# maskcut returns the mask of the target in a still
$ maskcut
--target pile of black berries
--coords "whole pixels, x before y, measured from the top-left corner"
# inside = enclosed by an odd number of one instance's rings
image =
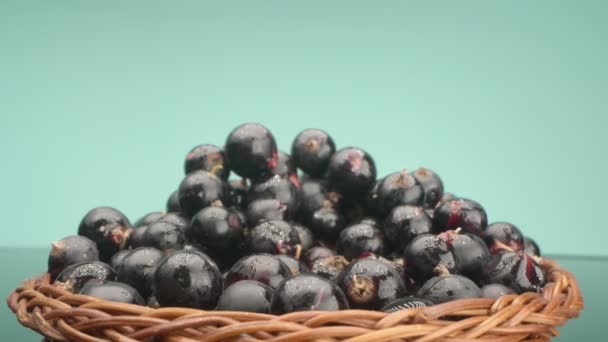
[[[223,147],[208,144],[197,146],[186,154],[185,177],[167,201],[166,212],[151,212],[133,223],[118,210],[108,207],[97,207],[88,212],[81,221],[77,235],[54,242],[48,260],[48,271],[52,281],[74,292],[107,300],[156,307],[172,306],[281,314],[302,310],[324,310],[359,309],[392,311],[436,304],[458,299],[482,297],[495,298],[507,294],[541,290],[547,280],[539,264],[540,252],[535,242],[524,236],[515,225],[505,222],[488,223],[485,209],[475,201],[444,192],[444,185],[436,172],[426,168],[398,171],[378,179],[374,160],[368,152],[355,146],[337,149],[331,135],[319,129],[306,129],[295,137],[289,154],[279,151],[272,133],[261,124],[247,123],[232,130]]]

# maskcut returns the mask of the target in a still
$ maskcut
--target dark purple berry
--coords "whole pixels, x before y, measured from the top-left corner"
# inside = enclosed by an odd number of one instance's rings
[[[155,268],[164,256],[164,255],[161,251],[151,247],[141,247],[130,251],[124,258],[117,269],[117,280],[132,286],[143,296],[147,298],[152,295],[153,291],[152,287]]]
[[[184,234],[177,226],[167,222],[159,221],[150,225],[144,230],[142,238],[142,245],[148,247],[153,247],[165,252],[169,252],[183,249],[185,243]]]
[[[230,311],[238,311],[264,313],[270,313],[270,307],[271,301],[274,291],[271,287],[257,281],[251,280],[244,280],[239,282],[235,283],[224,289],[217,306],[217,310]]]
[[[375,181],[371,188],[366,194],[364,200],[364,206],[369,215],[377,217],[381,216],[380,211],[380,204],[379,200],[378,191],[380,185],[382,181],[382,179]]]
[[[536,242],[532,239],[528,237],[524,237],[524,251],[529,255],[540,257],[541,255],[540,249]]]
[[[377,228],[367,224],[356,224],[346,228],[341,232],[337,242],[337,253],[346,257],[346,259],[351,260],[359,257],[364,253],[368,252],[380,255],[384,254],[385,249],[384,244],[384,238],[382,232]]]
[[[145,301],[136,289],[125,283],[110,281],[94,281],[96,280],[87,282],[80,291],[79,294],[94,297],[106,301],[140,305],[145,305]]]
[[[504,295],[510,294],[514,294],[515,292],[511,289],[503,285],[499,284],[487,284],[481,288],[481,297],[486,298],[497,299],[503,296]]]
[[[144,246],[144,235],[148,227],[147,225],[143,225],[145,226],[134,227],[129,236],[129,238],[128,243],[130,248],[135,248]]]
[[[439,304],[454,300],[469,298],[477,298],[481,297],[481,291],[475,283],[466,277],[458,275],[445,275],[431,278],[420,288],[417,294],[418,297],[431,301],[432,303]]]
[[[292,225],[285,221],[277,220],[269,220],[261,223],[254,227],[250,232],[248,238],[248,246],[251,253],[285,254],[298,257],[301,252],[300,242],[298,232]]]
[[[227,193],[226,197],[229,205],[241,207],[245,206],[247,193],[249,192],[249,186],[245,178],[240,180],[233,180],[226,183],[226,189]]]
[[[416,179],[417,183],[421,186],[423,195],[422,200],[422,205],[426,208],[434,208],[437,204],[442,199],[444,191],[443,185],[442,181],[438,175],[431,170],[427,168],[422,167],[412,172],[412,176]]]
[[[330,160],[328,168],[328,177],[330,182],[339,191],[344,194],[357,195],[363,195],[372,187],[376,178],[376,169],[374,161],[368,153],[361,149],[353,147],[348,147],[340,150],[333,154]]]
[[[493,254],[505,250],[516,251],[520,251],[524,249],[524,237],[520,230],[513,224],[506,222],[495,222],[488,225],[484,233],[484,238],[490,250]]]
[[[264,221],[273,220],[286,220],[291,217],[287,209],[287,206],[276,199],[259,199],[251,202],[246,209],[247,225],[253,227]]]
[[[272,171],[272,173],[290,181],[296,188],[299,188],[301,184],[297,173],[297,169],[293,160],[286,152],[278,151],[277,163],[275,167]]]
[[[78,236],[70,236],[58,241],[53,242],[51,250],[48,259],[48,272],[52,281],[67,267],[74,264],[82,262],[95,261],[99,260],[99,253],[96,244],[91,240],[83,236],[76,235]]]
[[[214,175],[206,171],[199,170],[188,174],[182,181],[178,190],[179,202],[183,212],[190,217],[195,215],[200,210],[212,204],[223,203],[224,199],[224,192],[225,188],[221,179]]]
[[[133,226],[134,228],[146,225],[148,225],[155,222],[159,220],[164,216],[165,216],[165,213],[161,211],[154,211],[156,212],[151,212],[145,215],[136,221]]]
[[[481,236],[485,230],[487,225],[487,216],[485,211],[479,203],[468,199],[456,199],[443,202],[435,211],[433,222],[433,229],[436,234],[445,231],[460,228],[465,232],[475,234]]]
[[[298,223],[294,222],[292,222],[293,227],[298,231],[298,233],[300,240],[301,248],[302,252],[306,252],[308,250],[313,247],[315,241],[314,236],[311,230],[304,226]]]
[[[226,274],[224,284],[225,288],[235,283],[244,280],[255,280],[274,288],[280,283],[291,276],[292,272],[289,267],[274,255],[266,254],[253,254],[242,258],[234,264]]]
[[[116,271],[109,265],[100,261],[85,261],[67,267],[56,277],[56,282],[63,283],[65,288],[77,294],[83,286],[89,281],[93,279],[103,281],[114,281],[116,278]]]
[[[286,255],[280,254],[281,255],[276,255],[276,259],[277,258],[288,266],[293,276],[309,271],[308,267],[301,261],[294,258]]]
[[[131,250],[127,249],[117,252],[111,259],[110,265],[113,269],[117,270],[127,254],[131,252]]]
[[[416,237],[423,234],[431,233],[432,227],[432,221],[421,207],[409,206],[396,206],[385,219],[383,228],[386,239],[393,249],[402,252],[407,245]]]
[[[314,177],[320,177],[324,175],[328,167],[330,159],[336,148],[333,139],[325,131],[318,129],[306,129],[297,135],[292,144],[291,151],[295,164],[306,173]]]
[[[301,274],[285,281],[278,286],[272,299],[271,312],[275,314],[283,314],[298,311],[334,311],[348,309],[349,306],[344,294],[333,282],[319,276],[312,274]]]
[[[352,309],[378,310],[396,299],[404,296],[406,292],[406,287],[400,275],[395,268],[381,261],[370,258],[353,260],[344,270],[338,278],[337,283],[344,292]]]
[[[314,212],[324,207],[325,203],[328,198],[328,191],[325,185],[321,180],[312,179],[301,183],[298,196],[300,205],[299,208],[299,215],[305,218],[311,217]]]
[[[341,214],[331,207],[324,207],[313,213],[309,227],[318,238],[331,241],[335,241],[346,225],[346,219]]]
[[[406,247],[404,251],[404,260],[408,273],[418,280],[428,279],[437,274],[443,269],[447,270],[450,273],[457,273],[459,269],[456,257],[453,252],[453,247],[444,240],[438,236],[430,234],[423,234],[413,239]]]
[[[285,178],[281,178],[278,174],[262,182],[252,184],[252,185],[247,196],[247,203],[251,203],[253,201],[261,199],[275,199],[285,205],[287,213],[290,217],[294,215],[298,208],[298,190],[290,180]]]
[[[453,252],[459,264],[460,273],[474,280],[478,280],[482,278],[483,268],[490,258],[490,253],[484,241],[479,237],[473,234],[463,233],[459,233],[455,231],[447,231],[438,235],[453,248]]]
[[[333,256],[331,257],[324,258],[315,261],[310,271],[313,273],[333,281],[335,282],[340,274],[349,263],[347,259],[342,256]]]
[[[225,160],[224,152],[220,147],[209,144],[203,144],[195,147],[189,151],[186,157],[184,165],[185,173],[187,174],[196,171],[201,170],[209,172],[224,180],[228,179],[230,172],[230,170]]]
[[[210,310],[215,308],[222,291],[222,275],[215,264],[210,261],[209,257],[202,253],[193,251],[183,250],[169,255],[162,259],[159,263],[154,274],[154,281],[153,286],[157,300],[161,306],[172,306],[196,308],[206,310]]]
[[[175,191],[171,193],[171,194],[167,200],[166,205],[166,211],[169,212],[179,212],[181,211],[181,207],[179,201],[179,197],[178,192],[176,189]]]
[[[534,292],[540,292],[546,283],[546,278],[543,270],[532,257],[523,252],[503,252],[493,256],[484,268],[485,284],[495,283],[504,285],[512,289],[517,293],[521,293],[529,291]]]
[[[108,207],[98,207],[89,211],[82,220],[79,226],[78,235],[84,236],[96,243],[99,253],[99,259],[102,261],[110,261],[112,255],[126,247],[129,234],[131,233],[132,228],[130,223],[126,216],[116,209]]]
[[[244,238],[244,224],[238,214],[224,208],[211,206],[199,211],[193,218],[187,234],[192,241],[206,247],[215,252],[224,252],[228,251],[232,253],[242,245]]]
[[[324,259],[329,257],[336,256],[333,250],[329,248],[320,246],[312,247],[312,248],[305,252],[301,260],[303,261],[307,268],[311,269],[317,260]]]
[[[383,216],[387,215],[395,207],[401,205],[410,205],[417,206],[422,204],[423,194],[423,190],[414,177],[407,172],[407,170],[402,170],[404,171],[392,173],[386,176],[380,183],[377,190],[377,195],[379,214]]]
[[[278,156],[277,146],[274,138],[270,131],[265,127],[256,123],[246,123],[235,128],[229,135],[225,144],[225,154],[228,160],[230,167],[235,173],[244,178],[255,179],[260,179],[272,174],[272,170],[276,167]]]

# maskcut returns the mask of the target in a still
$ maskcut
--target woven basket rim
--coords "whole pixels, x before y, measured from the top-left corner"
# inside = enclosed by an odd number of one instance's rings
[[[330,341],[347,340],[352,342],[401,340],[406,341],[516,341],[527,340],[546,341],[558,334],[557,327],[578,316],[584,305],[579,286],[573,274],[551,259],[541,258],[541,264],[549,281],[541,293],[528,292],[518,295],[505,295],[495,300],[483,298],[463,299],[423,308],[409,309],[391,313],[361,310],[321,311],[303,311],[280,315],[222,311],[209,311],[186,308],[152,308],[136,305],[103,301],[95,298],[71,293],[62,288],[50,284],[48,274],[27,280],[7,297],[7,303],[21,324],[51,339],[61,341],[143,341],[152,336],[165,336],[165,340],[178,342],[231,340],[236,341],[300,341],[309,340]]]

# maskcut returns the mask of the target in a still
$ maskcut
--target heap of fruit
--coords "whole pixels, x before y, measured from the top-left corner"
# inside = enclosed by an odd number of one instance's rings
[[[208,144],[194,147],[185,158],[185,179],[167,201],[167,212],[151,212],[132,224],[120,211],[109,207],[97,207],[87,213],[80,224],[78,234],[53,243],[48,262],[48,271],[51,281],[73,292],[112,301],[159,307],[172,306],[281,314],[303,310],[338,310],[352,308],[392,312],[404,308],[430,305],[463,298],[496,298],[504,294],[540,291],[545,284],[538,246],[511,223],[497,222],[488,225],[485,209],[475,201],[446,193],[439,175],[427,168],[395,172],[378,179],[373,158],[363,149],[349,146],[338,150],[329,134],[319,129],[305,129],[294,138],[290,155],[279,151],[272,133],[261,124],[247,123],[230,132],[223,148]],[[238,180],[230,180],[231,173],[240,176]]]

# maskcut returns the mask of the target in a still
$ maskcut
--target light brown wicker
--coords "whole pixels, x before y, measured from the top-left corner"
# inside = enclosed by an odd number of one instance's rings
[[[542,265],[550,281],[541,293],[526,293],[519,295],[506,295],[496,300],[486,299],[465,299],[425,308],[404,310],[390,314],[374,311],[352,310],[329,312],[297,312],[279,316],[241,312],[206,311],[182,308],[154,308],[103,301],[90,297],[70,293],[49,283],[47,276],[26,281],[22,286],[9,295],[7,302],[21,324],[32,329],[53,340],[64,341],[153,341],[169,341],[173,342],[206,341],[341,341],[361,342],[380,341],[415,341],[419,342],[442,341],[458,342],[465,341],[546,341],[558,334],[556,327],[563,325],[568,319],[577,317],[583,306],[583,299],[573,274],[565,270],[552,260],[542,259]]]

